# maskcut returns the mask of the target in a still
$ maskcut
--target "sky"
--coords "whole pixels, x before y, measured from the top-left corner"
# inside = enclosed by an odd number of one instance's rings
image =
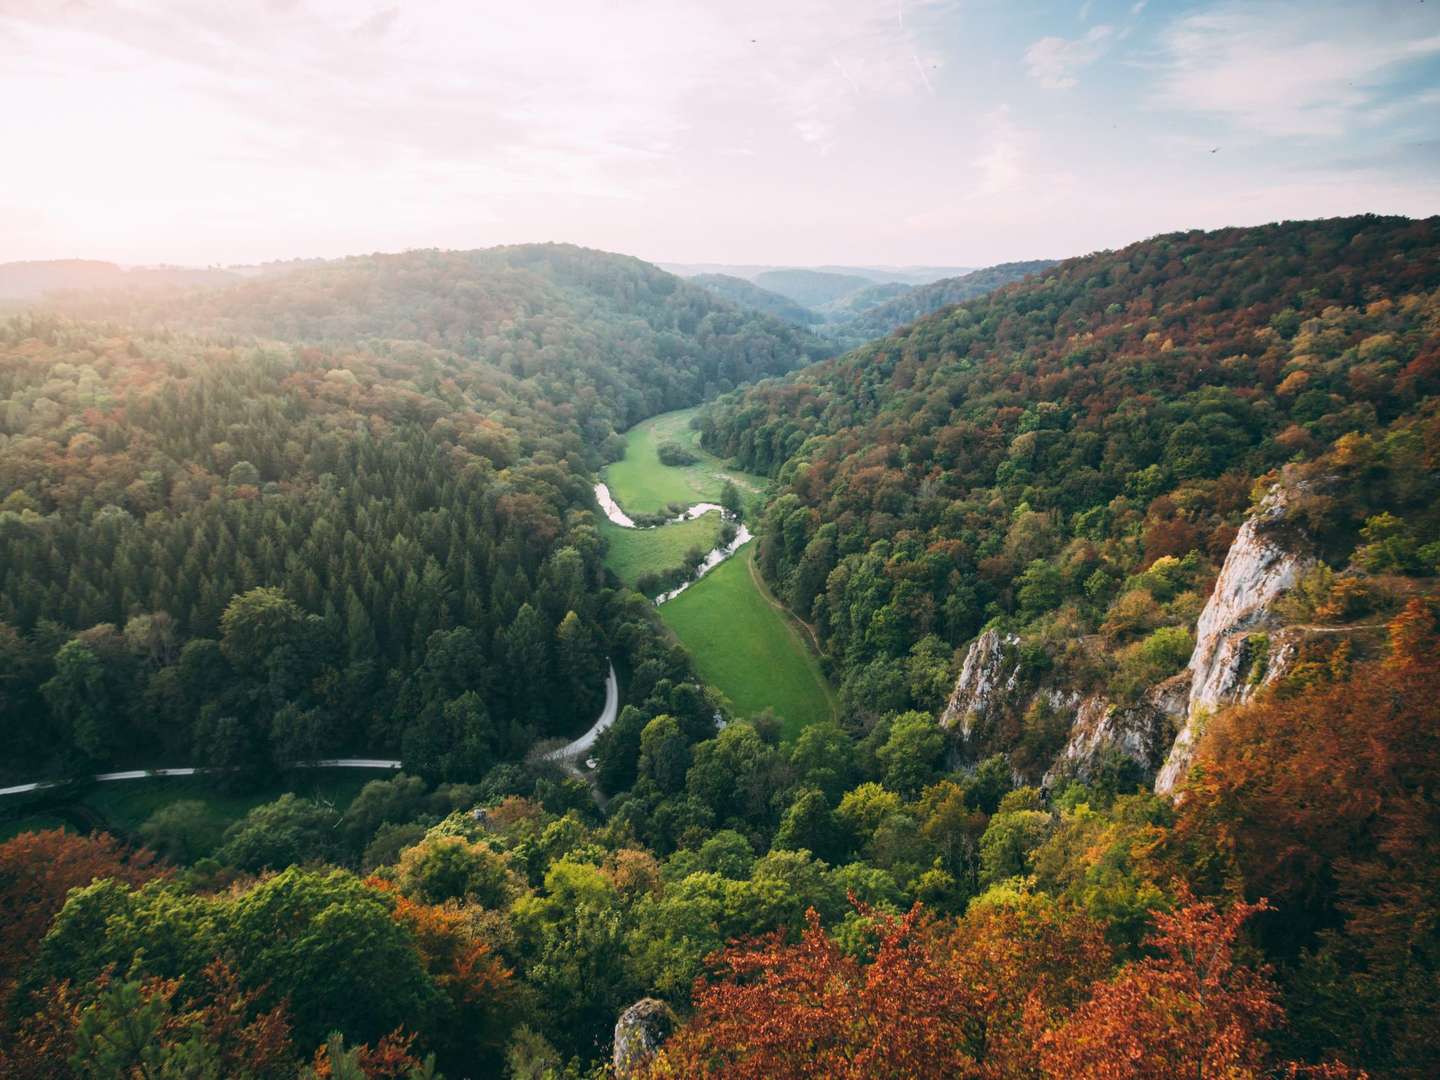
[[[1166,231],[1365,212],[1440,214],[1440,0],[1027,3],[1023,0],[382,0],[0,0],[0,260],[88,257],[133,264],[214,265],[431,247],[464,248],[554,239],[673,262],[975,266],[1107,249]]]

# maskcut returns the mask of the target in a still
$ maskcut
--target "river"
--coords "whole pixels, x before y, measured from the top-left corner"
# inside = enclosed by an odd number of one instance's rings
[[[710,551],[699,565],[692,577],[675,588],[658,596],[653,602],[657,606],[672,600],[731,556],[754,537],[744,523],[740,523],[734,539],[728,544],[716,547]],[[597,482],[594,487],[596,500],[609,521],[618,526],[631,529],[664,527],[660,526],[638,526],[623,510],[614,499],[605,483]],[[693,505],[676,517],[670,519],[664,524],[672,524],[692,520],[712,511],[718,512],[724,515],[725,511],[719,504],[703,502]]]

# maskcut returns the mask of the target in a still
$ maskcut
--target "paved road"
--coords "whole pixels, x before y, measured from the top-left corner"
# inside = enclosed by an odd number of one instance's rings
[[[149,777],[191,776],[204,771],[193,767],[130,770],[95,774],[91,779],[97,782],[109,782],[141,779]],[[401,769],[402,763],[398,760],[363,758],[336,758],[298,764],[295,768],[330,768]],[[65,781],[42,781],[0,788],[0,796],[30,793],[58,786]]]
[[[614,667],[611,662],[606,682],[606,701],[599,718],[586,733],[571,743],[546,755],[546,760],[567,761],[578,757],[592,747],[599,734],[613,724],[618,714],[619,702],[618,681]],[[384,770],[398,770],[403,766],[400,760],[369,758],[331,758],[304,763],[294,766],[300,768],[350,768]],[[149,777],[190,776],[205,771],[194,767],[179,767],[117,771],[95,774],[91,779],[97,782],[108,782],[143,779]],[[36,792],[58,786],[68,781],[40,781],[0,788],[0,797]]]
[[[572,742],[546,754],[544,759],[555,761],[568,761],[579,757],[592,748],[599,735],[613,724],[618,715],[619,701],[619,692],[618,681],[614,667],[612,662],[609,667],[606,683],[606,700],[600,716],[592,727]]]

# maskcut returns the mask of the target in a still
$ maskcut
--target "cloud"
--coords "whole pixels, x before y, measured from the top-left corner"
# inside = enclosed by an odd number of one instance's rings
[[[1227,4],[1177,20],[1161,34],[1157,102],[1166,107],[1219,116],[1251,131],[1270,136],[1337,137],[1379,117],[1386,86],[1406,64],[1440,55],[1440,35],[1423,33],[1426,25],[1399,13],[1383,19],[1342,5],[1318,10],[1314,6],[1272,2]]]
[[[978,176],[977,194],[991,195],[1010,190],[1020,181],[1023,173],[1022,160],[1024,152],[1022,133],[1012,119],[1008,105],[1001,105],[984,116],[981,125],[981,151],[973,160]]]
[[[1094,62],[1104,53],[1108,39],[1112,36],[1113,28],[1107,25],[1097,25],[1081,38],[1071,40],[1053,36],[1038,39],[1026,50],[1025,59],[1029,74],[1047,89],[1070,89],[1078,83],[1077,74],[1080,69]]]

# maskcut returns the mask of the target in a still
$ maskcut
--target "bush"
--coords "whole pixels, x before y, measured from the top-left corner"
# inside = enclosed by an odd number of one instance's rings
[[[1172,626],[1157,629],[1146,638],[1122,649],[1118,655],[1119,667],[1110,685],[1116,697],[1124,701],[1133,701],[1150,686],[1178,672],[1188,661],[1194,649],[1194,638],[1186,627]]]
[[[670,443],[663,443],[657,449],[657,456],[662,464],[673,467],[682,467],[698,463],[698,457],[678,444]]]

